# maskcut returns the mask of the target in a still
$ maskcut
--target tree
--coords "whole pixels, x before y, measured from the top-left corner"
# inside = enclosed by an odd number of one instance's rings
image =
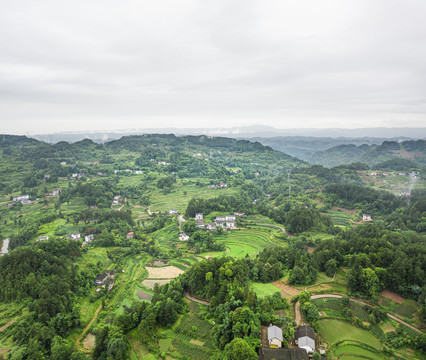
[[[224,350],[223,357],[224,360],[256,360],[258,357],[256,353],[244,339],[238,338],[234,338],[230,343],[226,345]]]

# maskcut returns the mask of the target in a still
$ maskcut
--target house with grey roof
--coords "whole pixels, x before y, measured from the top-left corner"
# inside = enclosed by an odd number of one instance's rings
[[[299,326],[295,334],[295,339],[298,346],[298,348],[304,349],[309,353],[313,353],[315,350],[315,333],[313,329],[309,326],[305,325],[306,326]]]
[[[275,349],[267,348],[259,347],[258,358],[260,360],[310,360],[306,350],[297,348],[281,348]]]
[[[282,329],[276,326],[272,325],[271,324],[268,328],[268,339],[269,347],[272,348],[281,348],[283,339]]]

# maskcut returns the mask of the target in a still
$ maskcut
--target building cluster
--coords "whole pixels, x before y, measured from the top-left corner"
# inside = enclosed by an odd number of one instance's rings
[[[121,172],[131,173],[135,173],[135,174],[139,175],[143,173],[142,170],[127,169],[123,170],[116,169],[115,171],[114,169],[114,174],[117,174]]]
[[[72,176],[72,178],[76,178],[79,179],[85,176],[85,174],[83,173],[74,173],[70,176]]]
[[[196,213],[195,216],[196,226],[201,229],[205,229],[210,231],[214,230],[218,227],[220,227],[224,229],[235,229],[236,227],[236,215],[232,215],[218,216],[216,217],[214,222],[205,224],[204,221],[203,214],[201,213]]]
[[[314,330],[309,325],[299,326],[293,337],[289,343],[287,348],[283,348],[283,334],[282,329],[271,324],[267,330],[267,343],[262,339],[262,346],[259,350],[259,360],[307,360],[311,358],[313,353],[317,351],[321,354],[325,353],[324,349],[319,344],[319,337],[316,338]]]
[[[59,195],[61,191],[60,189],[55,189],[51,192],[49,192],[49,196],[59,196]]]
[[[83,241],[82,246],[83,247],[88,244],[94,240],[94,234],[90,234],[86,236],[85,235],[85,240]]]
[[[22,194],[24,195],[15,196],[12,198],[12,202],[7,205],[12,205],[18,202],[21,202],[23,206],[24,205],[31,204],[31,200],[29,200],[29,195],[27,194]]]
[[[113,199],[112,206],[118,205],[118,203],[121,198],[121,196],[119,195],[115,195]]]
[[[363,217],[362,221],[368,222],[373,220],[372,219],[372,218],[370,214],[365,214],[364,212]]]
[[[74,233],[72,234],[71,234],[67,236],[66,235],[66,239],[79,240],[81,238],[81,234],[79,233]]]
[[[208,185],[208,188],[224,188],[228,186],[225,182],[221,181],[217,184],[214,184]]]
[[[95,292],[100,292],[102,288],[107,288],[109,292],[112,289],[114,285],[114,275],[115,275],[112,271],[108,270],[104,270],[101,274],[97,276],[94,282],[97,288],[96,288]]]

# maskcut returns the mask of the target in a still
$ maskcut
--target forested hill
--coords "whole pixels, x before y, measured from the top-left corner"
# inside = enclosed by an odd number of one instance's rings
[[[367,145],[365,144],[357,146],[352,144],[336,146],[326,150],[316,152],[310,156],[306,157],[307,161],[312,164],[319,164],[327,167],[331,167],[354,162],[362,162],[372,166],[381,162],[397,158],[407,159],[414,162],[419,166],[426,166],[425,140],[411,140],[402,142],[390,141],[385,141],[380,145]]]

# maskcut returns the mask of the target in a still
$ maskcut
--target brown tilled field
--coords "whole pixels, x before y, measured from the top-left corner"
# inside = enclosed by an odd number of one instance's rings
[[[93,334],[89,333],[84,340],[83,343],[84,348],[89,349],[87,350],[92,350],[95,346],[95,342],[96,336]]]
[[[393,292],[389,290],[385,290],[381,293],[381,297],[382,296],[388,299],[392,300],[392,301],[397,303],[400,304],[404,303],[405,299],[401,296],[400,295]]]
[[[154,267],[146,267],[147,271],[148,270],[149,274],[148,278],[151,279],[171,279],[176,277],[183,273],[184,273],[184,271],[174,266],[165,266],[167,267],[162,267],[158,268]]]
[[[139,289],[137,293],[137,297],[141,300],[150,300],[152,299],[152,295],[148,294],[149,293],[146,293]]]
[[[155,283],[158,283],[160,286],[170,282],[171,280],[172,279],[167,279],[165,280],[145,280],[141,283],[145,286],[153,290]]]
[[[276,281],[271,284],[277,287],[281,290],[281,296],[285,298],[294,296],[299,294],[301,291],[295,288],[284,283],[280,280]]]

